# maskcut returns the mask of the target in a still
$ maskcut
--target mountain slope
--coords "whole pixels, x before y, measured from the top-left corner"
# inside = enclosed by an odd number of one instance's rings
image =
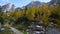
[[[37,7],[42,6],[43,3],[44,5],[44,3],[37,1],[33,1],[31,2],[27,5],[24,7],[28,7],[39,6]]]
[[[60,3],[60,0],[52,0],[48,3],[51,5],[57,5],[55,4]]]
[[[14,9],[18,11],[19,10],[24,10],[22,8],[18,7]]]
[[[12,4],[9,3],[4,5],[3,4],[2,9],[3,11],[8,13],[10,11],[14,10],[15,6]]]

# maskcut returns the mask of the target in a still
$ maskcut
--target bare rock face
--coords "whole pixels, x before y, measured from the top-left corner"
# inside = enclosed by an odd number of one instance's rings
[[[52,0],[48,3],[51,5],[57,5],[55,4],[60,3],[60,0]]]
[[[2,9],[3,11],[8,13],[9,12],[13,10],[14,10],[15,6],[12,4],[9,3],[4,5],[3,4]]]
[[[24,7],[29,7],[38,6],[39,7],[43,5],[44,3],[45,5],[45,3],[38,1],[33,1],[31,2],[27,5]]]

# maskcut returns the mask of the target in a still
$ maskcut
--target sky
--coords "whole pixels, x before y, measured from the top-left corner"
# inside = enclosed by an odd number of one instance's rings
[[[45,2],[46,3],[50,1],[51,0],[0,0],[0,6],[4,5],[8,3],[14,4],[16,7],[22,7],[28,4],[32,1],[36,1]]]

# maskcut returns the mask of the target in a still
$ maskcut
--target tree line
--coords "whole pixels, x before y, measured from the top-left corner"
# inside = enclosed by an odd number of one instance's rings
[[[26,28],[32,24],[32,22],[36,23],[40,23],[38,22],[42,21],[44,26],[46,27],[50,25],[48,24],[51,24],[52,21],[54,27],[60,27],[60,5],[59,4],[55,5],[50,5],[49,7],[46,3],[45,5],[43,5],[40,7],[36,6],[32,7],[26,7],[22,10],[16,10],[12,11],[8,14],[7,14],[3,12],[2,13],[0,8],[0,21],[3,25],[5,22],[5,20],[8,20],[10,25],[10,23],[12,23],[17,26],[19,25],[23,25],[24,28]]]

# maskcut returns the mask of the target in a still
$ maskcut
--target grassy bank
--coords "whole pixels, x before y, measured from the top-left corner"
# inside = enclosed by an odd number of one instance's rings
[[[2,26],[3,29],[4,27],[4,30],[0,31],[0,34],[16,34],[11,30],[10,29],[10,28]]]

